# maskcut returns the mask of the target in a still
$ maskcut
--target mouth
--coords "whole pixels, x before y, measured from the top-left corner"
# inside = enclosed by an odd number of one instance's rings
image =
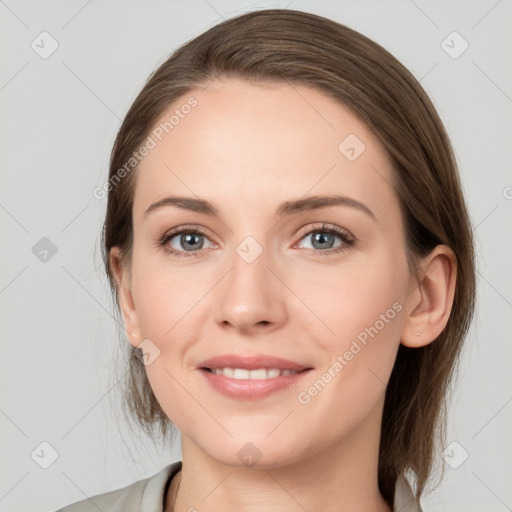
[[[305,374],[314,369],[296,362],[264,355],[248,357],[242,357],[234,355],[225,355],[216,357],[202,362],[198,368],[212,387],[217,391],[226,396],[237,399],[252,400],[263,398],[278,391],[283,390],[297,383]]]
[[[263,375],[261,370],[270,371],[274,374],[276,370],[294,372],[299,372],[312,367],[294,361],[267,355],[240,356],[235,354],[226,354],[210,358],[201,362],[198,366],[202,369],[209,370],[214,372],[218,370],[228,370],[238,371],[238,375],[246,375],[242,371],[256,371],[254,378],[258,378],[256,375]]]
[[[243,368],[231,368],[200,368],[203,370],[218,375],[222,375],[229,378],[237,380],[263,380],[275,378],[283,376],[293,375],[307,370],[307,368],[299,371],[288,369],[283,370],[276,368],[265,369],[267,368],[261,368],[250,370]]]

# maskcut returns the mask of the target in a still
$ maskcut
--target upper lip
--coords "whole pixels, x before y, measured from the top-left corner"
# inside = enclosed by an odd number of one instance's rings
[[[311,368],[305,365],[288,360],[267,355],[257,355],[244,357],[232,354],[225,354],[202,361],[199,365],[200,368],[216,369],[227,368],[235,368],[251,370],[260,369],[274,369],[299,371]]]

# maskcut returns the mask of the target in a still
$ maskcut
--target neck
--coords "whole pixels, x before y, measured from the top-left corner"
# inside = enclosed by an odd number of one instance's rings
[[[182,436],[183,464],[181,474],[181,481],[175,503],[166,503],[166,512],[187,512],[191,511],[212,512],[262,512],[279,510],[283,512],[302,510],[321,510],[325,512],[360,512],[364,511],[381,512],[392,512],[379,492],[377,472],[380,431],[380,422],[383,402],[359,425],[341,440],[294,462],[264,468],[226,465],[212,458],[188,437]],[[169,502],[175,493],[169,493]],[[175,489],[177,483],[173,481]]]

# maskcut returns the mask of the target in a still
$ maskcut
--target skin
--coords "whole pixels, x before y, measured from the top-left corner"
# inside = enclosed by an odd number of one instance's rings
[[[134,239],[132,265],[123,267],[117,247],[110,252],[128,339],[135,347],[147,338],[161,352],[145,370],[160,405],[182,434],[183,471],[174,510],[226,511],[305,510],[314,511],[391,511],[379,492],[377,482],[378,447],[385,390],[400,343],[415,348],[432,342],[446,325],[453,300],[456,266],[452,250],[441,245],[422,261],[419,282],[407,266],[404,233],[392,166],[385,149],[351,111],[318,91],[304,86],[280,84],[257,84],[235,79],[220,79],[187,95],[162,116],[163,121],[192,95],[199,103],[144,159],[139,166],[133,211]],[[228,353],[243,355],[266,354],[296,361],[314,369],[297,385],[259,400],[243,401],[225,397],[210,387],[196,366],[206,358]],[[296,398],[327,371],[364,329],[374,325],[395,302],[402,308],[307,405]],[[363,203],[376,217],[350,206],[330,206],[277,219],[274,212],[281,202],[330,194],[344,195]],[[207,235],[196,240],[196,256],[176,257],[157,244],[160,237],[173,228],[193,224],[201,227]],[[207,199],[220,211],[216,217],[167,205],[144,215],[150,205],[170,195]],[[310,234],[323,223],[345,229],[357,240],[339,253],[321,254],[345,244],[337,235],[319,247]],[[365,150],[352,162],[337,147],[351,133],[365,144]],[[235,249],[248,236],[253,237],[263,252],[250,264]],[[236,454],[250,441],[262,454],[256,465],[246,467]],[[166,244],[187,255],[179,235]],[[167,498],[166,511],[172,511],[176,477]]]

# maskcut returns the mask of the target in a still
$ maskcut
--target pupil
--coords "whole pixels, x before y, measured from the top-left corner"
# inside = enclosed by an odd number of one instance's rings
[[[314,237],[314,243],[318,242],[323,243],[325,243],[328,238],[333,236],[332,234],[318,233],[316,233]]]
[[[182,245],[185,249],[186,248],[188,243],[189,246],[192,245],[192,249],[194,245],[193,239],[196,238],[197,240],[198,236],[197,234],[185,234],[187,235],[182,235]],[[199,245],[202,246],[202,244]]]

